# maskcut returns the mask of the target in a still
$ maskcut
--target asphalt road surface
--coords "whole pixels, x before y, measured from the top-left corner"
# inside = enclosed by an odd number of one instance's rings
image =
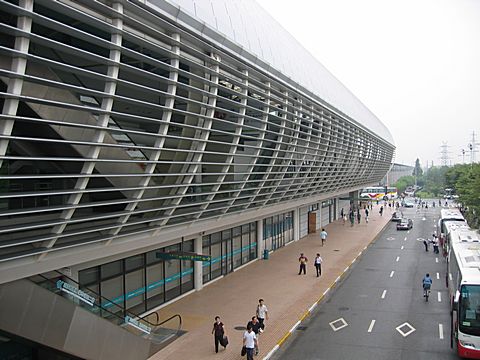
[[[312,316],[302,323],[283,346],[274,354],[273,359],[292,359],[365,360],[380,359],[391,360],[458,359],[454,350],[450,349],[450,326],[449,303],[445,282],[446,264],[443,256],[434,254],[430,244],[429,252],[425,252],[422,238],[431,238],[438,220],[440,211],[438,205],[434,208],[422,209],[403,209],[404,216],[411,218],[415,222],[411,231],[397,231],[394,222],[390,223],[382,234],[369,247],[347,276],[332,292],[329,299],[318,306]],[[426,273],[430,273],[433,283],[429,301],[424,300],[421,281]],[[388,207],[383,216],[391,216]]]

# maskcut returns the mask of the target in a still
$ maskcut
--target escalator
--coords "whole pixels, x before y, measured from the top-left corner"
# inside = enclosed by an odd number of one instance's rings
[[[86,288],[80,289],[75,281],[61,273],[52,272],[46,275],[38,275],[30,279],[24,279],[0,285],[0,336],[0,340],[5,339],[1,344],[17,350],[17,354],[26,353],[26,357],[12,357],[12,359],[33,359],[40,358],[28,354],[34,354],[40,351],[56,354],[53,358],[66,359],[84,358],[89,359],[146,359],[183,334],[181,317],[177,314],[167,319],[159,319],[157,312],[143,318]]]

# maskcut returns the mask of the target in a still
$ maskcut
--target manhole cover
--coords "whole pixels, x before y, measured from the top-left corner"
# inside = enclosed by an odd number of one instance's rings
[[[241,330],[239,331],[243,330],[246,330],[246,327],[244,326],[237,326],[233,328],[236,330]]]
[[[337,309],[340,311],[345,311],[349,310],[349,307],[341,307]]]
[[[298,325],[297,330],[302,330],[303,331],[307,329],[309,327],[305,326],[299,326]]]
[[[338,249],[334,249],[333,251],[337,252],[341,250]]]

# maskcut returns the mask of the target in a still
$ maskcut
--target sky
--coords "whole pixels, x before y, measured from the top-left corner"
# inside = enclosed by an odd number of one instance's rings
[[[395,162],[413,166],[416,158],[420,158],[421,166],[441,165],[445,159],[448,165],[462,162],[469,163],[472,157],[469,149],[474,131],[477,141],[475,159],[480,162],[480,0],[294,0],[256,0],[263,7],[386,125],[394,137],[396,148]]]

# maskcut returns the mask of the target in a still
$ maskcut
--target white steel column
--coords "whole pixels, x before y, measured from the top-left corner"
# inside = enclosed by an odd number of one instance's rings
[[[172,39],[174,42],[172,49],[171,69],[169,75],[169,80],[172,82],[168,84],[167,95],[165,102],[165,109],[162,114],[162,123],[159,128],[157,137],[154,145],[155,151],[153,151],[149,157],[150,162],[146,165],[145,172],[146,176],[142,178],[139,185],[143,188],[136,191],[131,197],[137,201],[129,203],[124,210],[130,212],[126,215],[121,217],[118,221],[122,224],[126,223],[138,205],[138,201],[142,198],[145,192],[145,187],[148,186],[157,165],[155,162],[159,160],[165,141],[165,135],[167,134],[173,112],[177,88],[178,76],[180,49],[180,34],[172,34]],[[120,231],[122,227],[118,227],[112,230],[112,235],[117,235]],[[111,240],[108,240],[105,245],[110,245]]]
[[[201,261],[195,261],[194,264],[194,286],[196,291],[202,290],[203,286],[203,262]],[[203,248],[202,241],[203,237],[200,235],[194,239],[194,252],[197,254],[202,254]]]
[[[25,74],[27,59],[26,55],[28,54],[30,41],[28,37],[17,36],[15,40],[14,48],[18,55],[12,57],[11,71],[17,75],[8,79],[7,94],[13,95],[13,97],[5,99],[2,111],[2,115],[6,115],[12,117],[16,116],[18,107],[19,101],[16,97],[21,95],[23,87],[23,77]],[[19,16],[17,22],[17,27],[21,32],[30,33],[32,24],[32,18],[25,16]],[[11,135],[14,123],[14,119],[8,119],[6,120],[0,121],[0,135],[8,136]],[[33,0],[20,0],[19,6],[27,11],[32,12],[33,8]],[[9,141],[6,139],[0,139],[0,156],[4,156],[6,153]],[[0,168],[3,162],[0,158]]]
[[[298,241],[300,238],[300,212],[298,207],[293,210],[293,217],[294,241]]]
[[[116,88],[119,70],[119,66],[121,55],[123,20],[122,21],[123,7],[123,3],[117,2],[112,4],[112,24],[116,29],[112,32],[111,37],[112,48],[109,55],[110,63],[108,67],[107,74],[109,79],[105,81],[104,89],[105,97],[102,98],[101,109],[104,111],[98,116],[97,125],[102,130],[96,130],[91,142],[102,144],[106,135],[111,112],[113,107],[113,98],[116,92]],[[87,159],[83,165],[81,172],[82,175],[92,175],[96,164],[95,160],[98,159],[101,149],[101,145],[91,146],[88,152]],[[67,225],[67,221],[71,219],[77,207],[72,207],[63,211],[60,217],[65,222],[54,227],[52,231],[53,234],[60,235],[65,229]],[[69,196],[67,204],[75,206],[79,204],[84,192],[78,191]],[[90,177],[81,177],[76,180],[75,190],[86,190]],[[53,247],[58,238],[58,236],[42,244],[48,249]],[[39,260],[44,257],[47,253],[43,253],[39,256]]]
[[[258,219],[256,223],[257,231],[257,258],[261,259],[263,255],[263,251],[265,248],[265,242],[263,238],[263,219],[259,220]]]

